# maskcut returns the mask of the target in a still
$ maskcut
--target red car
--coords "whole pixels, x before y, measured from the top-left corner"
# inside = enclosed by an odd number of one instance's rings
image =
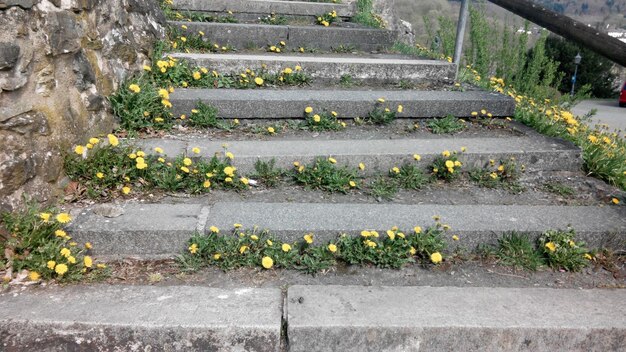
[[[619,106],[622,107],[626,107],[626,84],[625,82],[622,88],[619,100]]]

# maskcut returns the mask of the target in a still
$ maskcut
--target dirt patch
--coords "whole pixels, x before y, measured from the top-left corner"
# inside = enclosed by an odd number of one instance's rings
[[[434,119],[398,119],[385,126],[358,124],[352,120],[342,120],[348,125],[344,129],[337,131],[313,131],[303,126],[301,120],[275,120],[256,119],[252,120],[241,120],[240,125],[230,130],[218,129],[193,129],[178,125],[168,132],[161,131],[142,134],[140,137],[157,137],[167,139],[181,139],[193,141],[193,139],[214,139],[235,141],[242,140],[274,140],[319,139],[323,140],[344,139],[366,140],[411,138],[422,139],[460,138],[505,138],[525,136],[528,130],[520,125],[511,121],[501,120],[488,121],[472,119],[464,120],[466,128],[455,133],[441,134],[434,134],[428,126]],[[271,126],[278,132],[270,136],[266,129]]]

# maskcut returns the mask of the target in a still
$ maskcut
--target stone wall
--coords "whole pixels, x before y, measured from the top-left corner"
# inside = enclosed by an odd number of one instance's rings
[[[125,77],[141,69],[151,56],[154,41],[163,37],[165,21],[156,0],[0,0],[0,210],[9,210],[19,203],[23,194],[28,194],[43,203],[60,195],[62,174],[63,154],[75,144],[84,144],[90,136],[112,132],[116,122],[110,110],[106,97],[116,90]]]

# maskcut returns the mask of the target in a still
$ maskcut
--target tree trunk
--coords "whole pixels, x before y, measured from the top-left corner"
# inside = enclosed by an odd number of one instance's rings
[[[595,52],[620,65],[626,67],[626,44],[621,41],[571,18],[557,13],[528,0],[487,0],[492,3],[547,29],[552,32],[577,43]]]

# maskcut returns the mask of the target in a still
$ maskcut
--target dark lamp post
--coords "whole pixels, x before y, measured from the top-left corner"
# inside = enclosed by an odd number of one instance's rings
[[[578,66],[581,62],[582,58],[579,52],[577,54],[574,59],[575,66],[575,70],[574,74],[572,78],[572,85],[571,94],[572,98],[574,96],[575,86],[576,83]]]

